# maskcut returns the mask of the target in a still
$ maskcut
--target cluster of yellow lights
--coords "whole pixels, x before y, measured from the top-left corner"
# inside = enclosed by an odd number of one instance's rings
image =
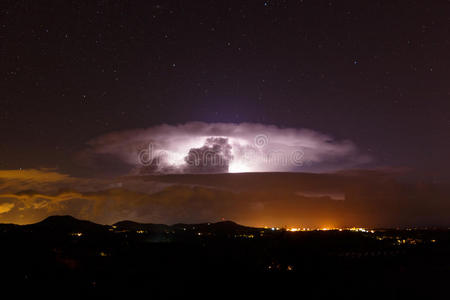
[[[302,231],[310,231],[310,229],[308,228],[288,228],[285,230],[293,232]]]
[[[254,235],[252,234],[246,235],[248,234],[240,234],[238,235],[234,235],[234,237],[247,238],[254,238]]]
[[[346,230],[361,232],[370,233],[368,232],[372,233],[376,233],[375,232],[374,230],[370,230],[363,228],[359,228],[351,227],[353,228],[349,228]]]
[[[308,231],[328,231],[332,230],[343,231],[351,231],[369,233],[376,233],[374,232],[376,231],[363,228],[352,227],[350,228],[343,228],[327,227],[311,229],[311,228],[290,227],[285,229],[286,231],[293,232],[298,232],[303,231],[301,232]],[[275,231],[276,230],[280,230],[280,228],[274,227],[273,227],[269,229]],[[265,227],[263,228],[268,229],[270,228],[269,227]]]

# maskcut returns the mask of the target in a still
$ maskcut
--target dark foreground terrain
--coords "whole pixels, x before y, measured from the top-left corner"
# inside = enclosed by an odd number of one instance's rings
[[[306,231],[292,232],[280,229],[246,227],[230,222],[199,224],[177,224],[172,226],[152,224],[140,224],[127,221],[110,226],[100,225],[66,216],[49,217],[37,224],[23,226],[0,224],[1,284],[2,291],[9,289],[14,290],[15,294],[28,293],[33,295],[54,293],[62,297],[82,294],[103,295],[134,294],[139,293],[149,299],[156,298],[195,296],[210,299],[220,297],[254,299],[261,296],[283,299],[289,296],[306,299],[411,299],[415,298],[432,299],[449,299],[448,286],[450,282],[450,231],[446,229],[417,229],[360,231],[350,230]]]

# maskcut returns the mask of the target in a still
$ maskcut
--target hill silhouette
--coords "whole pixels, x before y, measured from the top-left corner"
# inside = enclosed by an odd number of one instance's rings
[[[197,230],[206,233],[210,232],[221,233],[237,233],[246,232],[254,230],[257,230],[257,228],[247,227],[236,223],[232,221],[222,221],[214,223],[203,223],[193,224],[179,223],[172,225],[159,224],[147,223],[139,223],[127,220],[127,221],[116,222],[113,226],[117,227],[117,229],[128,230],[144,230],[156,232],[171,231],[183,231],[187,229],[192,230]]]
[[[222,221],[214,223],[197,223],[195,224],[179,223],[172,225],[149,223],[140,223],[129,220],[119,221],[112,226],[99,224],[85,220],[80,220],[69,215],[56,215],[54,216],[50,216],[39,222],[32,224],[26,225],[4,224],[0,224],[0,228],[13,228],[11,227],[22,228],[33,231],[58,232],[104,232],[108,231],[112,228],[119,230],[133,231],[144,230],[152,232],[178,231],[195,230],[206,233],[210,232],[219,233],[240,233],[259,230],[259,228],[248,227],[236,223],[232,221]]]
[[[125,220],[126,221],[121,221],[114,224],[115,227],[120,230],[144,230],[156,232],[162,232],[171,229],[171,227],[167,225],[163,224],[143,223],[138,223],[133,221]]]
[[[108,231],[109,227],[108,225],[102,225],[92,222],[84,220],[80,220],[73,217],[69,215],[65,215],[61,216],[52,216],[48,217],[42,221],[32,224],[23,226],[27,229],[52,232],[103,232]]]

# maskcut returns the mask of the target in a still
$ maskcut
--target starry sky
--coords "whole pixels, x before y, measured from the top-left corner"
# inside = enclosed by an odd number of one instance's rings
[[[75,159],[88,141],[111,132],[150,127],[165,123],[174,125],[195,121],[210,123],[256,123],[274,125],[280,128],[306,128],[325,133],[339,140],[352,140],[361,152],[373,158],[370,167],[406,168],[413,177],[437,182],[450,181],[450,3],[446,1],[338,1],[304,0],[280,1],[115,1],[3,0],[0,6],[0,170],[54,168],[62,172],[81,176],[89,174]]]

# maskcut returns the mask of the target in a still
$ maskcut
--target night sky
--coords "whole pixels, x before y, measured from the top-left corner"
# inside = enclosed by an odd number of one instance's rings
[[[56,168],[61,172],[84,176],[88,173],[75,159],[91,139],[115,131],[149,127],[165,123],[175,125],[193,121],[235,123],[247,122],[275,125],[281,128],[307,128],[327,134],[339,140],[352,140],[361,152],[374,158],[367,167],[405,168],[414,177],[439,182],[450,179],[450,2],[444,1],[199,1],[5,1],[0,3],[0,169],[17,169]]]

